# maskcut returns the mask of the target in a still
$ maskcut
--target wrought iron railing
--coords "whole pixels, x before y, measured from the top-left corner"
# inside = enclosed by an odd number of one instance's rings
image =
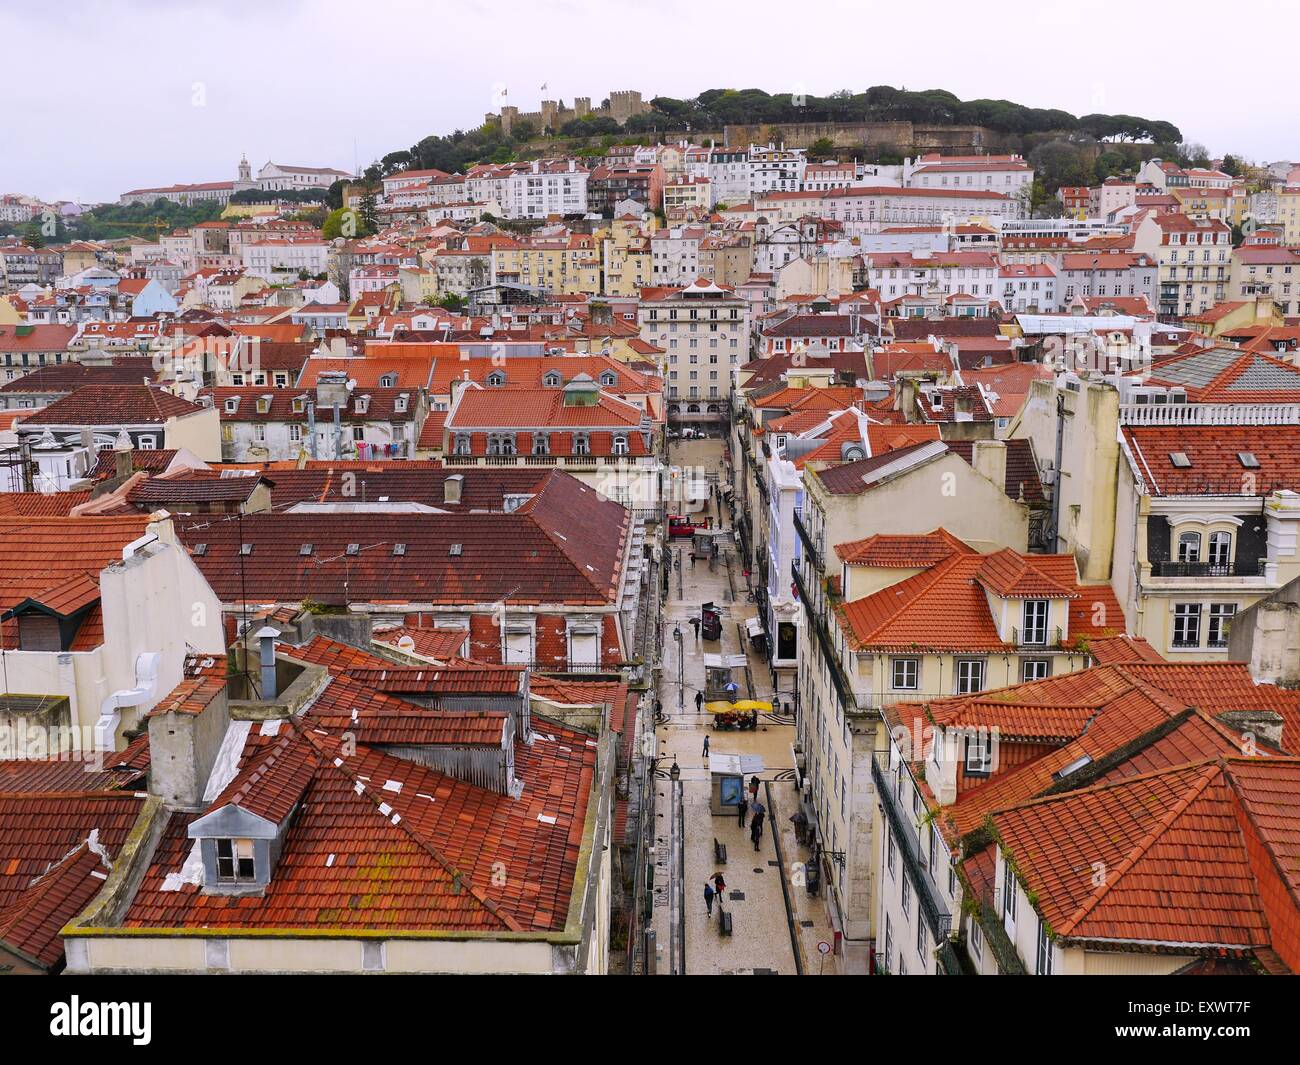
[[[888,767],[889,752],[881,751],[872,756],[873,781],[906,871],[914,887],[921,911],[937,944],[944,942],[952,930],[952,916],[922,857],[913,816],[901,806],[893,781],[893,774]]]

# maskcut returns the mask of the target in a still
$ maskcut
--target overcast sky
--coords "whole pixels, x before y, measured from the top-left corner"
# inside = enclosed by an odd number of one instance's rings
[[[857,0],[760,0],[714,6],[694,0],[436,0],[116,0],[63,0],[57,20],[40,4],[0,6],[0,35],[5,105],[0,113],[0,191],[95,203],[140,186],[233,179],[242,152],[256,169],[267,161],[351,169],[426,136],[478,125],[506,88],[510,104],[534,111],[542,94],[571,103],[579,94],[600,102],[614,88],[685,97],[716,86],[819,94],[880,84],[950,90],[962,98],[991,97],[1074,112],[1119,112],[1175,122],[1188,140],[1262,161],[1298,157],[1296,107],[1293,74],[1269,47],[1249,66],[1242,53],[1269,41],[1296,40],[1300,16],[1291,0],[1251,0],[1249,40],[1228,33],[1231,16],[1220,0],[1184,0],[1175,6],[1096,0],[1092,3]]]

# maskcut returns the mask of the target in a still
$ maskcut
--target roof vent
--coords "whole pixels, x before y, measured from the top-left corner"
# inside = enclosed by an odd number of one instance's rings
[[[202,557],[206,555],[208,550],[208,543],[199,543],[194,546],[192,554],[197,557]]]
[[[240,549],[240,555],[247,556],[252,554],[254,544],[246,542],[241,544]]]
[[[1179,468],[1190,468],[1193,464],[1185,452],[1171,452],[1169,458],[1174,467]]]
[[[300,547],[299,552],[300,556],[307,556],[312,554],[313,548],[313,543],[303,543]]]
[[[462,555],[463,551],[463,545],[460,543],[454,543],[450,545],[449,554],[452,556],[458,557]]]
[[[355,556],[360,554],[360,547],[359,543],[349,543],[346,548],[345,553],[350,556]]]
[[[1260,464],[1256,456],[1251,452],[1239,452],[1237,456],[1242,466],[1246,468],[1259,468]]]
[[[407,545],[404,543],[398,543],[393,545],[392,552],[392,556],[404,556],[406,553]]]

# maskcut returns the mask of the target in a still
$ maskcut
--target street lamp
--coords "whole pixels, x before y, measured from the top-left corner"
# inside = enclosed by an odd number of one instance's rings
[[[675,626],[673,635],[677,645],[678,667],[678,703],[679,711],[684,710],[684,666],[683,633],[679,622]]]

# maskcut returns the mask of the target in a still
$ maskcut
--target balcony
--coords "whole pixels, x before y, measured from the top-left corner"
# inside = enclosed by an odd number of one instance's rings
[[[850,712],[858,710],[858,702],[841,664],[838,651],[831,637],[824,608],[818,610],[797,564],[792,564],[792,574],[795,585],[812,630],[815,634],[821,651],[827,663],[832,685],[843,709]]]
[[[1061,628],[1041,629],[1043,628],[1029,630],[1012,627],[1012,643],[1017,649],[1029,651],[1037,650],[1044,651],[1061,647],[1063,635]]]
[[[1194,578],[1243,577],[1256,577],[1264,574],[1264,560],[1259,559],[1242,563],[1184,562],[1170,561],[1152,562],[1151,575],[1155,577]]]
[[[915,821],[911,811],[903,808],[898,799],[894,774],[888,767],[889,752],[881,750],[872,757],[872,776],[878,799],[884,811],[907,874],[913,885],[920,909],[937,945],[944,944],[952,928],[952,916],[921,854]]]
[[[803,523],[799,512],[795,511],[793,517],[794,527],[802,542],[812,564],[818,572],[823,572],[824,569],[821,552],[818,545],[814,544],[812,538]]]
[[[1123,404],[1120,408],[1121,425],[1148,426],[1221,425],[1300,425],[1300,404],[1265,403],[1257,404]]]

